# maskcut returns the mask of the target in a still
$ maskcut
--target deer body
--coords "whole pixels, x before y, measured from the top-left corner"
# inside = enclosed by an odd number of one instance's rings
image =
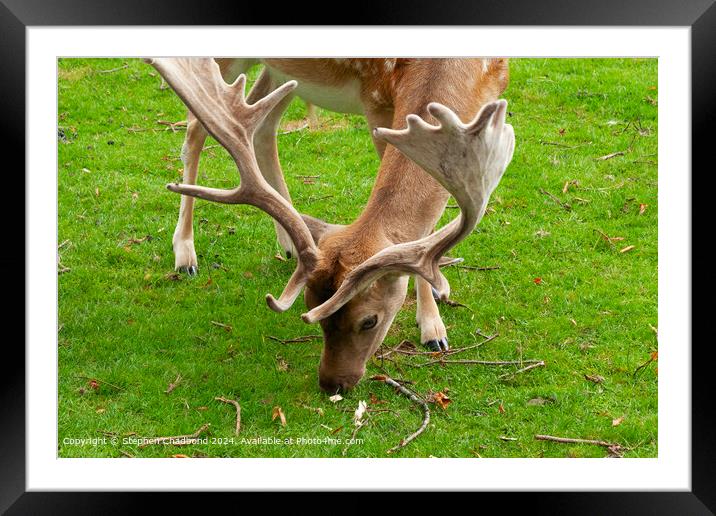
[[[324,348],[319,369],[319,384],[327,393],[354,386],[363,375],[366,362],[382,342],[405,298],[409,273],[415,275],[421,342],[437,350],[447,350],[447,335],[432,294],[431,283],[446,299],[449,286],[437,269],[437,260],[447,251],[432,233],[451,193],[459,200],[460,188],[474,189],[484,197],[465,199],[462,204],[475,207],[474,228],[496,183],[454,185],[445,166],[468,169],[487,160],[491,151],[483,149],[482,133],[470,134],[470,121],[492,136],[491,127],[512,128],[496,119],[504,116],[504,107],[495,107],[486,115],[479,109],[495,100],[507,86],[508,74],[505,60],[461,59],[262,59],[265,67],[246,101],[254,105],[263,98],[281,97],[255,128],[252,137],[257,169],[278,194],[290,204],[290,198],[277,157],[276,134],[281,115],[293,96],[333,111],[365,114],[381,163],[370,198],[358,219],[347,226],[332,225],[304,215],[302,221],[313,239],[308,242],[294,215],[289,224],[273,213],[286,207],[265,209],[275,218],[279,240],[287,254],[297,256],[300,263],[280,299],[268,297],[269,305],[280,312],[288,308],[303,287],[309,312],[302,317],[308,322],[320,321],[324,335]],[[156,66],[191,109],[184,149],[185,185],[170,185],[170,189],[183,193],[180,218],[174,238],[177,268],[195,272],[196,261],[191,230],[192,195],[223,202],[253,202],[245,200],[226,200],[225,195],[194,185],[198,159],[206,134],[203,124],[216,136],[204,116],[201,123],[191,114],[192,106],[181,94],[183,77],[172,80],[165,73],[175,71],[172,64],[166,70]],[[233,83],[233,74],[253,64],[252,60],[216,59],[223,78]],[[511,157],[514,136],[499,137],[499,163],[492,165],[500,177]],[[451,228],[443,228],[451,248],[455,239],[464,238],[465,208]],[[381,127],[395,130],[404,126],[406,118],[415,117],[405,131],[385,132]],[[409,253],[428,256],[419,264],[413,263]],[[424,122],[438,120],[438,130]],[[203,63],[200,73],[211,73]],[[433,154],[423,156],[434,145]],[[423,143],[415,147],[414,137]]]

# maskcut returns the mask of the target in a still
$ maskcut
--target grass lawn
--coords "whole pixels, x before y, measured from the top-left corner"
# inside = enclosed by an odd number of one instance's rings
[[[454,300],[466,307],[440,307],[453,348],[481,342],[476,330],[499,337],[456,358],[487,360],[542,359],[547,365],[509,377],[519,366],[456,365],[415,368],[421,357],[392,355],[396,362],[369,362],[366,378],[336,404],[318,390],[317,370],[322,341],[283,343],[273,341],[320,333],[320,328],[302,323],[303,301],[282,315],[267,309],[265,293],[279,294],[295,265],[273,258],[279,250],[270,218],[258,209],[197,201],[194,230],[201,274],[196,279],[173,274],[172,238],[180,197],[165,190],[165,183],[181,180],[180,149],[185,133],[157,122],[184,120],[184,107],[171,89],[162,89],[155,69],[134,59],[64,59],[58,63],[59,269],[59,455],[63,457],[166,457],[175,454],[204,457],[340,457],[344,446],[325,439],[348,439],[353,431],[353,412],[361,399],[377,410],[356,436],[364,441],[348,448],[347,457],[379,457],[419,426],[422,412],[406,398],[367,378],[385,369],[396,378],[411,379],[417,393],[442,392],[453,401],[444,409],[432,404],[430,427],[396,457],[605,457],[609,452],[600,446],[537,441],[536,433],[620,443],[626,457],[657,457],[657,361],[637,370],[657,349],[657,61],[653,59],[512,59],[511,80],[506,93],[517,142],[515,154],[478,229],[450,253],[474,267],[496,266],[492,270],[446,269]],[[363,118],[320,111],[320,128],[280,135],[278,148],[296,209],[335,223],[351,223],[366,203],[379,163]],[[227,153],[210,140],[200,165],[199,184],[224,188],[236,186],[239,177]],[[383,346],[393,347],[403,340],[419,342],[412,280],[410,293]],[[142,448],[124,438],[191,434],[208,422],[207,441],[180,447],[155,445]],[[240,400],[243,430],[234,438],[235,407],[215,400],[219,396]],[[314,438],[311,444],[284,446],[250,439]],[[295,100],[284,120],[297,122],[305,116],[305,105]],[[98,446],[69,445],[65,438],[108,438]],[[287,425],[273,418],[275,407],[281,407]]]

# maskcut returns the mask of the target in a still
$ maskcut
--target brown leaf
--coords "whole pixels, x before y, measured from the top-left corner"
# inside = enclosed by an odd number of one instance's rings
[[[170,457],[174,458],[189,458],[189,456],[184,454],[175,454]]]
[[[180,374],[179,374],[174,381],[175,382],[170,382],[165,392],[167,394],[171,393],[179,384],[180,383],[182,378]]]
[[[639,215],[643,215],[646,210],[648,206],[648,204],[640,203],[639,206]]]
[[[90,379],[88,383],[91,388],[95,390],[98,390],[100,386],[99,382],[95,379]]]
[[[498,410],[500,414],[504,414],[506,412],[504,407],[503,404],[504,403],[500,403],[498,407]]]
[[[612,425],[613,427],[618,426],[623,422],[624,418],[624,416],[622,416],[612,420]]]
[[[598,375],[589,375],[585,374],[584,376],[586,380],[590,381],[594,383],[599,384],[603,383],[606,379],[602,376]]]
[[[445,411],[447,407],[452,401],[445,393],[441,392],[437,392],[435,393],[430,393],[427,398],[428,402],[437,404]]]
[[[288,370],[289,369],[289,365],[287,361],[282,357],[278,357],[277,360],[277,367],[278,371],[284,372]]]
[[[273,409],[272,417],[272,421],[273,421],[277,418],[279,418],[282,426],[286,427],[286,418],[280,406],[274,406]]]
[[[619,251],[621,253],[625,253],[630,251],[634,249],[635,247],[634,245],[630,245],[624,248]]]

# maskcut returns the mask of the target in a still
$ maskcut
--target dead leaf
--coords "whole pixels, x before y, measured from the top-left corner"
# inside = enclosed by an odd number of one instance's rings
[[[370,404],[372,405],[376,405],[386,403],[388,402],[384,400],[380,400],[375,394],[371,392],[370,395]]]
[[[435,393],[430,393],[427,398],[428,402],[437,404],[444,410],[446,410],[448,406],[452,401],[445,393],[441,392],[437,392]]]
[[[603,383],[606,379],[602,376],[598,375],[589,375],[585,374],[584,376],[586,380],[590,381],[594,383],[599,384]]]
[[[542,282],[543,281],[541,277],[537,277],[533,280],[535,284],[540,285]]]
[[[502,436],[498,436],[499,439],[505,441],[517,441],[517,438],[505,436],[504,435]]]
[[[540,406],[544,405],[550,401],[550,400],[544,398],[538,397],[536,398],[531,399],[525,403],[529,406]]]
[[[646,210],[648,206],[648,204],[640,203],[639,206],[639,215],[643,215]]]
[[[635,247],[635,245],[630,245],[624,248],[619,251],[621,253],[625,253],[630,251],[634,249]]]
[[[623,422],[624,418],[624,416],[622,416],[612,420],[612,425],[613,427],[618,426]]]
[[[88,383],[91,388],[95,390],[98,390],[100,386],[98,381],[94,379],[90,379]]]
[[[174,458],[189,458],[189,456],[184,454],[175,454],[170,457]]]
[[[504,414],[506,412],[504,407],[502,403],[500,403],[498,407],[498,410],[500,414]]]
[[[289,365],[287,361],[282,357],[278,357],[277,360],[277,367],[278,371],[284,372],[288,370],[289,369]]]
[[[179,384],[182,378],[180,374],[179,373],[174,381],[175,382],[170,382],[167,388],[164,392],[167,394],[171,393]]]
[[[355,426],[360,426],[362,423],[363,417],[367,409],[367,405],[365,401],[360,400],[357,408],[354,413],[353,421]]]
[[[340,394],[336,394],[330,397],[329,396],[329,400],[334,403],[335,403],[342,400],[343,398]]]
[[[282,426],[286,427],[286,419],[285,415],[282,410],[280,406],[274,406],[273,408],[272,417],[272,421],[273,421],[277,418],[279,418]]]

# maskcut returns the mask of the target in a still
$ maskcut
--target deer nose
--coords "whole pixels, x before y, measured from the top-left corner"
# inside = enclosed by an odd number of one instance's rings
[[[319,377],[319,386],[321,390],[328,394],[333,395],[339,392],[344,392],[355,386],[361,378],[359,375],[353,375],[349,376],[327,377]]]

